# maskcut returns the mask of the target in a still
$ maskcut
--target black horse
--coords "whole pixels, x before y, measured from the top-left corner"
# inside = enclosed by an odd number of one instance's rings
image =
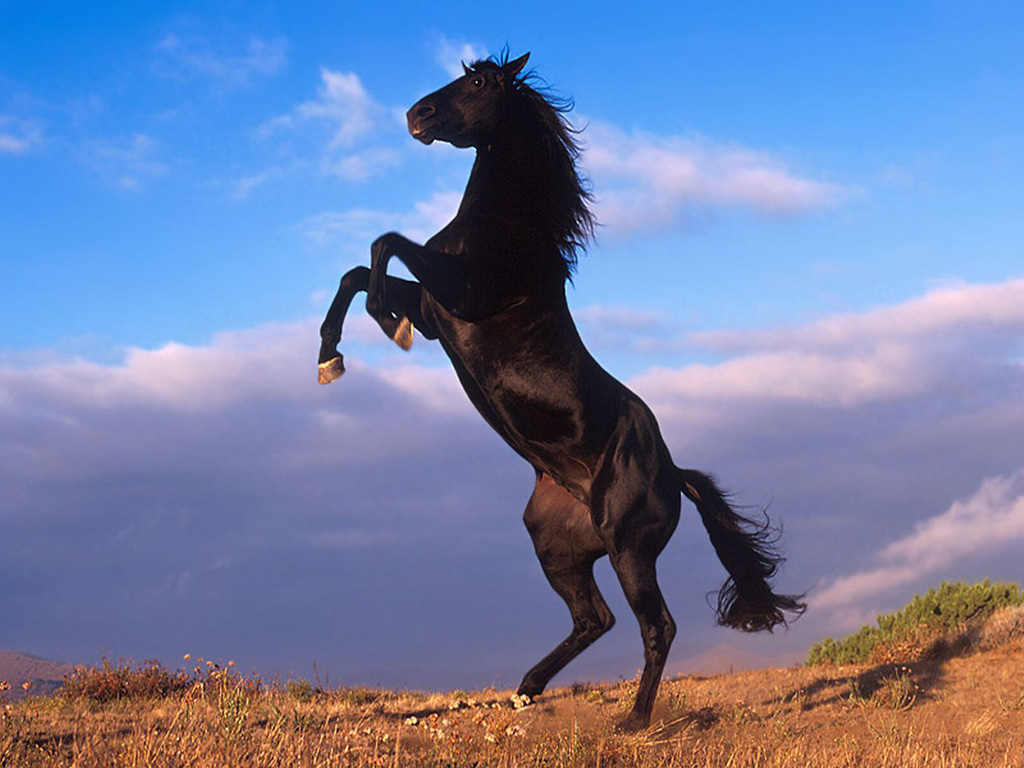
[[[529,54],[509,62],[507,56],[464,65],[465,75],[416,103],[406,114],[410,133],[426,145],[436,140],[476,149],[476,160],[456,217],[422,246],[391,232],[372,243],[370,268],[358,267],[345,274],[321,329],[319,380],[326,385],[345,372],[338,346],[347,309],[356,292],[367,291],[366,308],[388,335],[408,350],[416,327],[426,338],[440,340],[468,396],[483,417],[536,470],[536,485],[523,516],[548,581],[567,604],[574,624],[569,636],[525,675],[517,691],[531,698],[541,693],[553,676],[612,626],[615,620],[593,580],[593,562],[607,554],[641,628],[645,662],[633,709],[620,726],[631,731],[647,725],[676,627],[656,581],[656,560],[678,524],[681,493],[696,505],[713,545],[729,576],[718,595],[718,623],[746,631],[770,630],[804,608],[798,597],[774,594],[768,582],[781,562],[766,526],[759,526],[734,511],[709,475],[675,466],[652,413],[642,400],[599,366],[582,343],[567,306],[565,284],[594,228],[589,194],[576,169],[579,147],[565,116],[570,106],[540,92],[523,70]],[[399,257],[418,282],[387,276],[390,258]]]

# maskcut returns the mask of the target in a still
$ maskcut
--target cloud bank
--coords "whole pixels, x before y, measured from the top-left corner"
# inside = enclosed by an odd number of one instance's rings
[[[230,657],[263,670],[304,673],[313,659],[336,680],[403,685],[510,684],[563,636],[568,616],[542,576],[519,518],[532,484],[532,471],[493,435],[469,405],[450,369],[429,364],[422,339],[406,357],[356,314],[345,344],[349,374],[329,388],[315,386],[316,321],[220,334],[205,345],[128,350],[118,365],[54,358],[0,359],[0,556],[7,586],[0,599],[11,645],[60,659],[89,660],[102,652],[170,659],[185,651]],[[677,464],[712,471],[746,503],[771,503],[772,518],[785,522],[783,590],[812,589],[812,611],[783,636],[745,638],[714,628],[704,597],[724,576],[691,508],[658,566],[664,590],[683,631],[674,658],[692,658],[727,639],[743,652],[788,658],[856,616],[897,606],[938,579],[1015,577],[1024,529],[1024,473],[1017,448],[1024,440],[1023,372],[1020,360],[1024,280],[998,284],[949,286],[897,305],[831,317],[786,329],[694,335],[682,341],[678,354],[719,354],[720,361],[649,370],[628,382],[654,409]],[[570,668],[567,679],[633,674],[640,656],[636,630],[613,577],[602,564],[598,577],[620,624],[597,648]],[[664,319],[632,307],[586,309],[580,314],[598,322],[612,314],[636,338],[664,334]]]
[[[1014,279],[999,284],[946,286],[897,305],[832,316],[791,328],[691,334],[689,344],[721,357],[720,362],[651,369],[630,381],[682,441],[709,456],[708,466],[736,464],[749,481],[770,489],[788,524],[786,542],[795,557],[810,558],[822,576],[797,588],[812,588],[809,624],[821,621],[824,632],[849,630],[880,610],[893,609],[935,581],[953,578],[1016,578],[1011,568],[1022,537],[1021,462],[1013,447],[1024,439],[1024,366],[1021,362],[1024,333],[1024,280]]]
[[[636,385],[655,397],[668,396],[717,400],[786,401],[830,407],[843,407],[896,400],[944,389],[964,389],[989,376],[998,377],[1017,368],[1012,359],[1024,322],[1024,280],[1011,280],[1001,284],[949,286],[893,307],[884,307],[857,314],[837,315],[789,329],[697,333],[689,336],[690,343],[734,356],[715,365],[692,365],[676,370],[656,369],[636,379]],[[972,359],[972,370],[964,370],[963,360]]]

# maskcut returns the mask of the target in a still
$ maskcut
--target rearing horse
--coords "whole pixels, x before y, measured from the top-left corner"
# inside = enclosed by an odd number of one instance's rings
[[[409,132],[426,145],[436,140],[476,150],[476,159],[456,217],[422,246],[391,232],[372,243],[370,268],[357,267],[345,274],[321,329],[319,380],[325,385],[345,373],[338,347],[347,310],[356,292],[367,291],[366,309],[387,335],[408,350],[416,327],[425,338],[439,340],[470,400],[483,417],[536,470],[536,485],[523,516],[546,577],[568,606],[574,624],[568,637],[524,675],[517,692],[532,698],[541,693],[554,675],[612,626],[615,620],[594,582],[593,563],[607,554],[642,632],[645,664],[633,708],[620,727],[632,731],[647,726],[676,627],[656,580],[656,560],[678,524],[681,493],[696,505],[717,554],[729,575],[718,595],[717,622],[746,631],[770,630],[804,609],[798,597],[775,594],[768,583],[782,561],[767,530],[735,512],[710,477],[696,470],[676,468],[649,407],[594,360],[583,344],[568,309],[564,286],[594,226],[588,193],[575,167],[580,150],[565,114],[570,108],[537,91],[523,70],[529,55],[474,62],[457,80],[418,101],[407,113]],[[407,281],[387,275],[388,261],[395,256],[405,264],[417,281]]]

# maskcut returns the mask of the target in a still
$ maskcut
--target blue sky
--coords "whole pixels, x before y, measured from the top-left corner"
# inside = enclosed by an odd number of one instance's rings
[[[597,358],[650,401],[679,463],[711,470],[750,504],[770,504],[786,524],[786,588],[812,590],[812,612],[784,636],[746,638],[713,628],[703,598],[722,578],[701,528],[685,521],[660,566],[682,632],[672,659],[679,670],[706,656],[790,660],[823,634],[848,630],[942,578],[1021,578],[1016,558],[1024,532],[1021,359],[1024,306],[1019,200],[1024,196],[1024,63],[1017,33],[1024,20],[1019,4],[902,3],[666,4],[635,8],[517,3],[514,10],[476,4],[92,4],[39,2],[0,5],[0,481],[3,485],[0,608],[8,621],[0,645],[78,662],[110,653],[173,660],[184,651],[230,657],[259,670],[306,673],[312,660],[340,679],[442,687],[517,681],[517,675],[559,639],[567,618],[539,571],[520,521],[531,473],[468,408],[440,352],[422,340],[405,356],[353,311],[346,378],[328,389],[313,386],[317,323],[343,270],[366,260],[370,240],[390,228],[425,238],[455,209],[473,155],[411,140],[400,117],[417,98],[447,82],[462,57],[529,50],[535,71],[574,102],[602,228],[569,292],[582,333]],[[641,658],[636,630],[609,574],[602,575],[620,625],[564,674],[568,678],[630,676]]]

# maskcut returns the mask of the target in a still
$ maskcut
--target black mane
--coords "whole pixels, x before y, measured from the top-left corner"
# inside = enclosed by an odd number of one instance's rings
[[[531,211],[532,224],[554,240],[563,264],[564,276],[570,279],[581,253],[595,234],[596,220],[589,206],[593,200],[588,181],[578,172],[577,163],[581,150],[577,137],[581,132],[568,121],[567,116],[574,106],[572,100],[553,93],[531,69],[516,77],[507,87],[505,99],[506,119],[510,124],[525,128],[534,134],[542,151],[529,155],[541,165],[531,177],[539,184],[535,192],[540,202]],[[508,51],[500,56],[474,62],[468,66],[474,71],[497,70],[508,63]]]

